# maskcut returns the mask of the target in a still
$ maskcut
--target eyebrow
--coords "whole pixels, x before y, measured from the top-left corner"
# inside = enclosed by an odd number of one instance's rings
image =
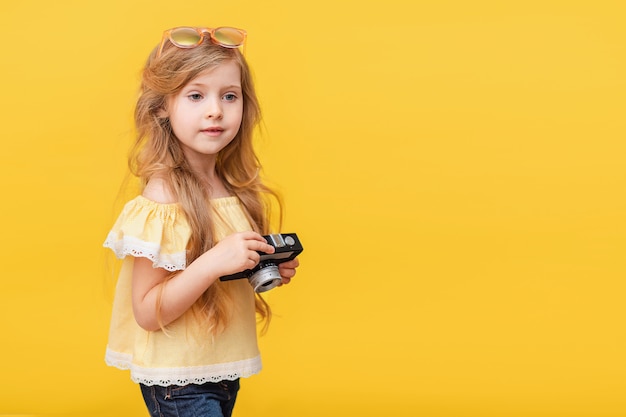
[[[203,83],[193,82],[195,83],[189,83],[186,87],[186,88],[191,87],[209,87],[211,86]],[[224,86],[223,89],[242,89],[241,85],[239,84],[231,84],[233,85]]]

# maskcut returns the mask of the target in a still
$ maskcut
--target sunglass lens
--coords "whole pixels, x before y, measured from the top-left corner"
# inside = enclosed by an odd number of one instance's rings
[[[171,31],[170,36],[171,41],[177,45],[183,47],[187,47],[197,45],[201,39],[201,35],[195,29],[183,27],[184,28],[177,28]]]
[[[245,36],[241,30],[233,28],[226,27],[222,27],[215,30],[213,34],[215,40],[224,46],[228,46],[235,47],[240,46],[243,44]]]

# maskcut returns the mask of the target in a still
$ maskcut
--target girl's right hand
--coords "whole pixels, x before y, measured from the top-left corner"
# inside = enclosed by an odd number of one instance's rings
[[[272,245],[268,244],[264,238],[258,233],[250,231],[231,234],[223,239],[203,255],[210,258],[208,261],[212,270],[218,277],[237,273],[245,270],[254,268],[260,262],[260,256],[258,251],[270,254],[274,253],[275,249]]]

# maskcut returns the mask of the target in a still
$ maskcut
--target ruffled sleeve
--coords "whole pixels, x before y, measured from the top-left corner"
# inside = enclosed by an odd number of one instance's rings
[[[121,213],[107,237],[104,246],[113,250],[116,256],[121,259],[128,255],[135,257],[144,257],[153,261],[153,266],[163,268],[169,271],[182,270],[186,268],[186,246],[190,236],[190,228],[182,211],[177,204],[160,204],[139,196],[127,203]]]

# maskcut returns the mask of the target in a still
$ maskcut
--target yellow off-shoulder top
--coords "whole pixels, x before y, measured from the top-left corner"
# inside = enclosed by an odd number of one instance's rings
[[[186,247],[191,231],[183,212],[178,204],[163,204],[152,201],[142,196],[138,196],[126,204],[106,239],[104,246],[113,250],[116,256],[123,260],[117,283],[105,360],[108,365],[130,371],[132,380],[137,383],[162,386],[196,384],[247,377],[257,373],[261,370],[261,361],[257,341],[254,291],[246,279],[223,282],[219,284],[227,286],[233,301],[229,325],[224,331],[214,336],[206,331],[206,323],[189,311],[166,327],[166,331],[146,331],[137,324],[133,315],[131,296],[131,285],[133,262],[136,257],[144,257],[151,260],[155,268],[163,268],[170,271],[183,270],[186,266]],[[211,200],[212,207],[215,211],[215,235],[218,241],[231,233],[252,230],[240,202],[235,196]]]

